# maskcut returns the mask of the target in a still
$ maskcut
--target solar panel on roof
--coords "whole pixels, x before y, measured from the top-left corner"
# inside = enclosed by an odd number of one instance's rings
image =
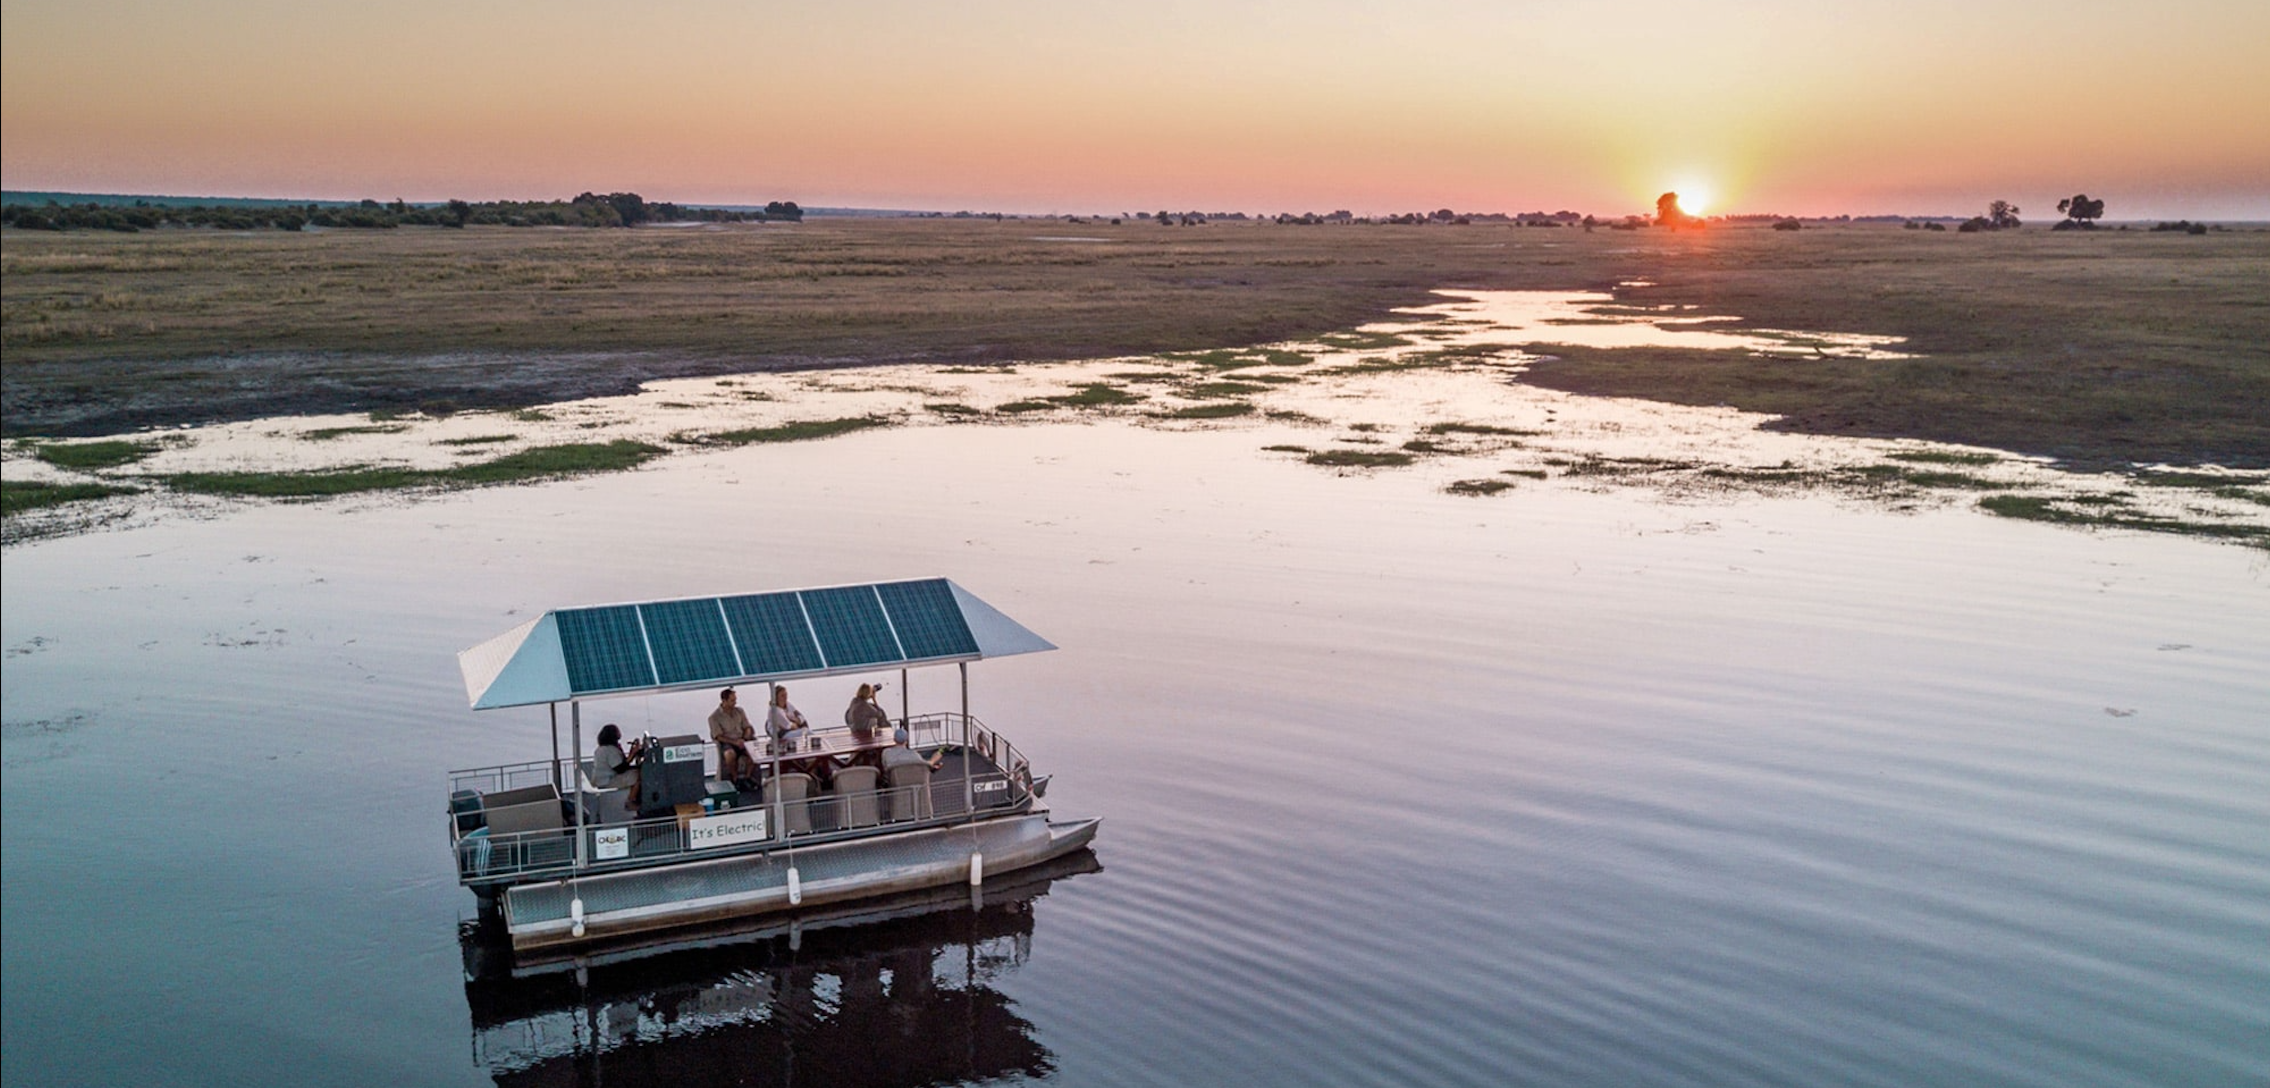
[[[778,593],[724,598],[722,603],[744,667],[744,675],[764,675],[814,670],[825,667],[795,592]]]
[[[657,684],[641,630],[636,606],[625,605],[556,612],[563,657],[573,692],[608,691]]]
[[[904,659],[872,585],[801,591],[800,595],[829,668],[898,662]]]
[[[644,622],[647,641],[652,652],[659,684],[674,684],[736,677],[742,674],[719,602],[714,597],[696,600],[663,602],[637,606]]]
[[[907,658],[912,660],[977,654],[977,646],[947,581],[942,578],[922,581],[885,584],[876,587]]]

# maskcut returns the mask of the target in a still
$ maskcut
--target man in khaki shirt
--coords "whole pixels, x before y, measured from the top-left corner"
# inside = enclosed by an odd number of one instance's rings
[[[737,783],[749,783],[756,774],[757,761],[747,745],[755,738],[756,732],[747,714],[738,707],[736,692],[731,688],[722,690],[719,707],[709,715],[708,722],[711,738],[718,746],[720,778]]]

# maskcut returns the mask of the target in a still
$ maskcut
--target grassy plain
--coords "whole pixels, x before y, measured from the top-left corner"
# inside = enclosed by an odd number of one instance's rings
[[[8,434],[111,435],[144,426],[290,413],[520,406],[629,390],[649,378],[891,362],[976,363],[1185,352],[1235,371],[1247,345],[1349,329],[1443,288],[1602,289],[1638,305],[1689,304],[1749,327],[1904,336],[1915,360],[1766,359],[1739,352],[1556,349],[1526,380],[1566,390],[1783,413],[1782,430],[1959,441],[2097,465],[2127,462],[2270,464],[2270,233],[2023,232],[1966,236],[1867,224],[1785,233],[1745,227],[1674,233],[1477,226],[1162,226],[1144,221],[822,220],[802,224],[623,230],[415,229],[375,232],[66,234],[0,231],[0,411]]]

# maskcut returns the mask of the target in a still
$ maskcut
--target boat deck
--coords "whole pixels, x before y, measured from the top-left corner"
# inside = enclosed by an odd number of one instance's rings
[[[761,776],[768,782],[759,795],[742,792],[717,779],[715,747],[706,745],[700,782],[706,804],[682,804],[669,812],[632,813],[626,792],[597,790],[584,779],[585,765],[564,760],[462,772],[452,776],[452,830],[462,882],[488,898],[513,885],[555,879],[566,874],[630,870],[878,836],[1026,811],[1035,795],[1028,765],[1011,744],[972,720],[926,721],[931,742],[915,749],[919,755],[941,757],[927,781],[897,784],[879,776],[875,788],[816,789],[810,796],[795,796],[807,779],[790,773],[786,797],[776,797],[769,767]],[[577,803],[584,804],[582,858],[577,858]],[[554,782],[574,778],[581,788],[563,797]]]

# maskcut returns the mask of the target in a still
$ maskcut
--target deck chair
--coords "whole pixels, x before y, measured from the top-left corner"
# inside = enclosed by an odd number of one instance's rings
[[[890,811],[887,817],[894,821],[928,818],[931,814],[931,770],[925,762],[908,762],[890,766],[888,773]]]
[[[635,795],[628,787],[602,787],[595,784],[592,777],[593,761],[587,757],[579,762],[579,787],[584,797],[589,799],[588,823],[615,823],[635,820],[638,815]]]
[[[838,813],[842,827],[863,827],[872,826],[882,821],[877,788],[879,773],[875,767],[856,765],[838,770],[834,777],[834,789],[838,802]]]
[[[778,774],[764,784],[763,801],[769,806],[777,800],[785,804],[782,818],[783,832],[789,834],[809,833],[812,829],[810,799],[816,792],[813,776],[801,773],[790,772]]]
[[[491,799],[532,794],[535,799],[484,809],[492,842],[503,849],[505,866],[536,866],[563,862],[572,852],[572,844],[567,835],[565,813],[555,788],[548,784],[528,791],[512,791],[508,794],[490,795]]]

